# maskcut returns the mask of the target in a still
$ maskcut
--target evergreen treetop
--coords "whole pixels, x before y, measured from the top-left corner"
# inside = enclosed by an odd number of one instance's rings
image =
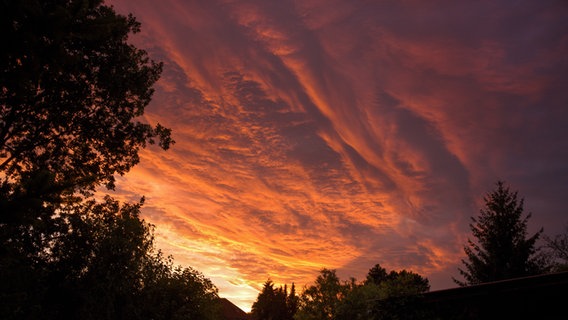
[[[464,250],[467,256],[467,260],[461,260],[465,267],[464,269],[458,268],[465,281],[453,279],[458,285],[463,286],[539,274],[546,270],[536,255],[535,243],[542,233],[543,228],[530,237],[527,237],[527,223],[531,216],[530,212],[524,216],[524,199],[518,197],[518,192],[512,191],[502,181],[498,181],[496,190],[489,193],[484,197],[485,206],[480,211],[480,216],[471,218],[470,228],[477,241],[468,240]]]

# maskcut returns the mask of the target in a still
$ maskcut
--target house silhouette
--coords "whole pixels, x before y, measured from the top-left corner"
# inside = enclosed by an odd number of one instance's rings
[[[227,299],[225,298],[220,298],[221,312],[221,316],[222,316],[221,320],[247,320],[249,319],[249,315],[237,306]]]
[[[421,301],[422,307],[437,319],[567,319],[566,306],[563,304],[568,302],[568,272],[561,272],[534,276],[505,280],[469,286],[429,292],[422,295]]]

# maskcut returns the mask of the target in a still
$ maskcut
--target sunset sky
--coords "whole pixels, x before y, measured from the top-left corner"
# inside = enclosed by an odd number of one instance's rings
[[[477,1],[251,0],[114,0],[109,2],[122,14],[133,13],[142,24],[142,31],[129,41],[146,50],[153,59],[164,62],[164,71],[145,115],[148,120],[172,128],[176,144],[167,152],[151,147],[142,152],[140,164],[118,181],[117,195],[134,201],[145,195],[144,219],[156,225],[157,246],[174,257],[176,263],[198,269],[218,287],[221,294],[248,312],[263,283],[270,278],[278,285],[295,283],[298,290],[314,281],[321,267],[336,269],[342,280],[352,276],[362,281],[370,267],[378,263],[388,270],[408,269],[429,278],[432,290],[456,287],[450,277],[457,276],[465,240],[470,236],[469,217],[477,215],[485,194],[493,189],[497,180],[504,180],[525,199],[525,211],[534,213],[528,224],[531,234],[543,226],[546,235],[559,234],[568,222],[568,2],[564,0]]]

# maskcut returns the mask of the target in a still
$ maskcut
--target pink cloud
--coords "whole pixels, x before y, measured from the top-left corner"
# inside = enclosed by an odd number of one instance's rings
[[[341,274],[362,278],[376,262],[393,269],[411,269],[431,277],[433,288],[449,287],[462,253],[469,216],[476,214],[479,200],[496,179],[508,179],[537,204],[528,209],[548,212],[536,221],[542,224],[564,219],[560,212],[561,193],[547,193],[538,188],[565,190],[567,154],[565,118],[567,64],[566,7],[560,2],[541,4],[429,2],[307,1],[140,1],[112,0],[119,12],[132,12],[142,23],[142,33],[131,39],[166,64],[147,117],[172,128],[177,143],[169,152],[144,151],[141,164],[119,181],[119,193],[128,198],[146,196],[145,218],[157,224],[158,243],[180,263],[189,264],[213,279],[223,294],[247,310],[267,277],[281,284],[295,282],[299,286],[312,282],[320,267],[339,268]]]

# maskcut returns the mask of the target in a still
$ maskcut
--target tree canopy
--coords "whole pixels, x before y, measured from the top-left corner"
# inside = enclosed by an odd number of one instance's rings
[[[341,281],[337,276],[335,270],[323,269],[313,285],[306,287],[300,296],[300,305],[295,317],[296,320],[305,319],[363,320],[376,319],[417,319],[424,313],[417,303],[419,295],[429,290],[429,280],[417,274],[406,270],[388,272],[378,264],[370,269],[365,281],[358,283],[356,279],[352,278],[348,281]]]
[[[4,319],[156,319],[215,319],[218,299],[216,287],[199,272],[191,268],[174,267],[171,257],[163,257],[162,253],[154,248],[153,226],[140,219],[141,204],[121,204],[107,196],[103,202],[92,200],[60,207],[57,222],[50,225],[51,232],[42,232],[42,242],[34,242],[25,237],[15,237],[16,240],[26,242],[21,245],[6,245],[2,247],[0,280],[3,285],[0,291],[0,317]],[[25,243],[33,243],[31,248],[26,248]]]
[[[0,319],[217,319],[218,289],[199,272],[189,267],[174,266],[172,257],[166,257],[154,247],[153,227],[140,217],[143,200],[133,204],[122,204],[108,196],[103,199],[92,198],[92,193],[99,185],[114,188],[114,174],[124,174],[139,161],[138,152],[148,144],[156,143],[165,150],[173,143],[169,128],[144,122],[143,115],[161,71],[161,64],[151,60],[146,52],[128,43],[128,36],[139,31],[140,25],[133,16],[122,16],[99,0],[42,0],[0,2],[0,34],[4,43],[0,48],[0,284]]]
[[[384,297],[393,297],[423,293],[429,291],[430,287],[428,279],[425,278],[411,271],[404,270],[397,271],[393,270],[387,273],[386,269],[382,268],[378,263],[374,267],[369,270],[366,280],[363,284],[373,284],[379,286]]]
[[[300,307],[298,312],[296,315],[296,319],[304,320],[313,319],[334,319],[338,307],[342,299],[347,293],[348,287],[344,284],[340,282],[335,270],[322,269],[314,284],[305,288],[300,297]]]
[[[262,291],[259,294],[256,300],[252,305],[251,314],[252,319],[257,320],[292,320],[297,310],[298,304],[298,298],[295,292],[295,286],[293,283],[289,294],[288,291],[287,286],[275,288],[273,282],[269,279],[264,283]]]
[[[469,240],[464,249],[468,260],[462,259],[465,269],[459,268],[459,272],[465,280],[461,281],[454,278],[455,282],[462,286],[532,275],[543,273],[546,269],[536,252],[535,243],[542,233],[543,228],[531,236],[527,238],[527,226],[531,213],[524,216],[524,199],[519,199],[517,191],[513,192],[502,181],[498,181],[496,190],[489,193],[484,197],[485,205],[480,211],[479,218],[472,217],[470,227],[473,235],[478,241]]]
[[[78,190],[90,190],[100,183],[114,188],[114,174],[124,174],[139,161],[138,151],[148,143],[157,142],[166,150],[172,142],[169,129],[158,124],[154,126],[142,121],[141,117],[153,94],[153,85],[158,79],[163,65],[150,60],[146,52],[128,43],[128,36],[140,30],[140,25],[132,15],[124,16],[116,13],[112,7],[104,5],[102,0],[16,1],[10,0],[0,2],[0,34],[3,40],[0,50],[0,170],[7,179],[17,180],[37,170],[45,170],[54,174],[57,185]]]
[[[364,282],[359,284],[352,281],[347,295],[343,300],[338,309],[336,317],[337,320],[354,320],[358,319],[362,320],[377,319],[419,319],[422,311],[417,303],[419,300],[419,295],[429,291],[429,280],[411,271],[403,270],[397,271],[393,270],[389,272],[378,264],[377,264],[370,269]]]

